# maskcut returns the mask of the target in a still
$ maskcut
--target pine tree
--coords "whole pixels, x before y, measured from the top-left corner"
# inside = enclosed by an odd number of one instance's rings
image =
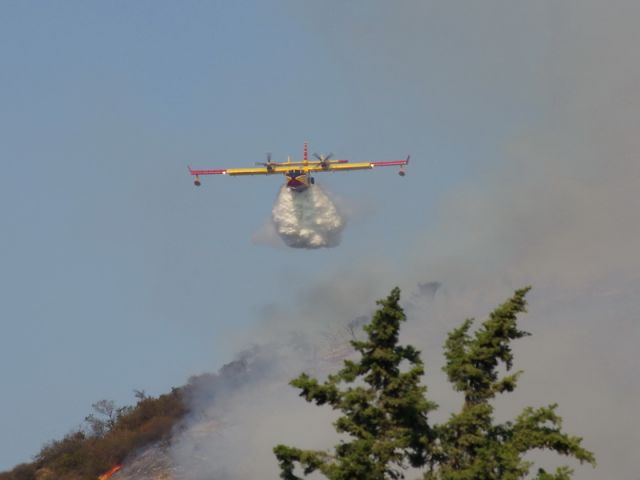
[[[524,454],[534,449],[548,449],[562,455],[572,456],[581,462],[596,463],[593,454],[582,447],[580,438],[568,435],[561,430],[562,419],[556,414],[556,404],[536,409],[528,407],[512,422],[496,425],[493,421],[493,406],[489,403],[498,394],[513,391],[522,372],[518,371],[500,378],[498,370],[502,366],[507,372],[512,370],[513,362],[511,342],[530,334],[517,328],[517,315],[526,311],[525,297],[530,288],[526,288],[516,291],[513,297],[496,309],[474,334],[469,333],[474,321],[466,320],[461,326],[450,333],[445,345],[445,357],[447,362],[444,369],[455,390],[464,393],[464,402],[460,412],[451,416],[448,422],[434,428],[437,433],[439,449],[437,463],[432,464],[430,472],[425,475],[425,480],[470,480],[474,479],[493,480],[513,480],[525,478],[533,464],[523,459]],[[566,467],[561,467],[552,474],[540,469],[535,478],[542,480],[565,480],[571,477],[571,470]]]
[[[291,382],[306,400],[321,405],[327,404],[344,414],[335,422],[336,430],[349,438],[337,445],[334,452],[304,450],[280,445],[274,448],[283,480],[301,480],[294,473],[297,464],[305,475],[318,471],[331,480],[369,480],[402,479],[407,466],[428,468],[423,480],[518,480],[527,477],[533,464],[522,457],[533,449],[545,449],[595,465],[594,455],[581,446],[582,439],[562,432],[562,419],[556,414],[557,404],[535,409],[528,406],[514,421],[494,425],[492,400],[499,394],[514,391],[522,371],[500,375],[500,369],[510,372],[513,366],[512,341],[530,335],[517,327],[517,315],[526,312],[526,288],[516,291],[512,298],[493,311],[476,332],[472,334],[473,320],[468,320],[449,334],[445,346],[446,364],[443,368],[456,391],[464,393],[462,409],[443,424],[430,426],[426,415],[437,406],[426,398],[426,387],[419,385],[424,371],[419,352],[412,347],[398,345],[399,326],[406,318],[399,304],[400,292],[396,287],[387,299],[377,302],[381,306],[365,329],[367,341],[353,341],[352,345],[361,357],[359,362],[345,360],[343,369],[322,383],[304,373]],[[553,474],[539,468],[535,477],[539,480],[569,480],[573,472],[567,467],[560,467]]]
[[[302,467],[305,475],[317,470],[330,480],[376,480],[405,478],[403,472],[408,466],[423,467],[430,457],[434,433],[428,425],[427,414],[436,406],[426,398],[426,387],[419,385],[424,369],[419,352],[410,346],[398,346],[398,335],[401,323],[407,319],[399,304],[400,290],[396,287],[387,298],[378,302],[381,308],[375,313],[370,324],[364,327],[368,340],[350,342],[361,357],[359,362],[345,360],[343,369],[322,383],[304,373],[290,383],[301,390],[300,396],[319,405],[327,404],[344,414],[335,423],[336,430],[349,438],[336,446],[334,453],[311,451],[280,445],[273,449],[281,468],[281,478],[288,480],[300,479],[294,473],[296,463]]]

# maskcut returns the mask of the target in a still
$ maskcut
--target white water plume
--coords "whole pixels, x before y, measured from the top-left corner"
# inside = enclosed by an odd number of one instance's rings
[[[295,192],[284,186],[280,190],[272,211],[272,220],[276,231],[287,246],[294,248],[304,248],[308,249],[329,248],[339,245],[340,241],[340,235],[345,225],[345,221],[328,195],[319,186],[312,185],[302,192]]]

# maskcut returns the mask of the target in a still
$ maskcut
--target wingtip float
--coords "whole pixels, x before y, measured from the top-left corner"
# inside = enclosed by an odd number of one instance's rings
[[[189,166],[189,172],[194,178],[194,186],[201,186],[201,181],[200,177],[206,175],[265,175],[280,174],[286,177],[285,184],[290,190],[301,193],[316,182],[312,174],[319,172],[336,172],[371,169],[378,167],[399,166],[399,176],[406,176],[405,167],[409,164],[410,156],[403,160],[394,160],[370,162],[358,162],[352,163],[344,159],[332,159],[333,153],[325,155],[313,154],[314,160],[309,160],[308,145],[305,141],[303,151],[303,158],[299,161],[292,161],[290,156],[286,162],[274,162],[271,158],[271,154],[267,154],[267,162],[256,162],[256,167],[221,169],[193,169]]]

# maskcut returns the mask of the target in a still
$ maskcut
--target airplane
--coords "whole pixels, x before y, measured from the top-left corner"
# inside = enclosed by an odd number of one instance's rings
[[[405,173],[404,167],[409,164],[410,156],[403,160],[349,163],[349,160],[331,159],[334,154],[323,155],[313,154],[314,160],[309,160],[308,151],[308,142],[304,143],[302,161],[291,161],[290,155],[287,162],[272,162],[271,154],[267,154],[267,162],[256,162],[256,167],[220,169],[194,169],[188,167],[191,175],[195,177],[194,182],[195,187],[201,185],[200,175],[262,175],[283,174],[286,178],[286,187],[295,192],[302,192],[316,182],[311,173],[322,172],[337,172],[368,169],[384,166],[400,166],[399,175],[404,177]]]

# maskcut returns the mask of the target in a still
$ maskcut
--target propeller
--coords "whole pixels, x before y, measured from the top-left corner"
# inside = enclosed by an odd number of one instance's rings
[[[320,155],[314,152],[313,156],[320,161],[322,167],[324,168],[328,167],[330,158],[333,156],[333,152],[326,155]]]
[[[256,162],[256,165],[262,166],[266,166],[269,171],[273,168],[272,166],[271,153],[267,153],[266,155],[267,157],[267,161],[265,162]]]

